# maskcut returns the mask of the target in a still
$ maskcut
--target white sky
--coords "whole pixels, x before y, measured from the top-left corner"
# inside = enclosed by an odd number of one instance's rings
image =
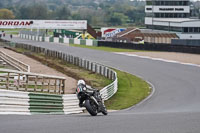
[[[192,1],[200,1],[200,0],[189,0]],[[142,1],[147,1],[145,0],[139,0]],[[131,0],[129,1],[133,1],[135,0]]]

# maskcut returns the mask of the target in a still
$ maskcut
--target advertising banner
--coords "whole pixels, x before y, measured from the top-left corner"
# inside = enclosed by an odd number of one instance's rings
[[[12,29],[19,28],[36,29],[87,29],[87,21],[85,20],[0,20],[0,29]]]
[[[125,30],[124,28],[103,28],[101,29],[102,35],[102,37],[108,38],[113,37],[118,33],[119,33]]]

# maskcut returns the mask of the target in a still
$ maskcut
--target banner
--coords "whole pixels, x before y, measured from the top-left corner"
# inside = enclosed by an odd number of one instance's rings
[[[101,29],[102,35],[102,37],[108,38],[113,37],[118,33],[119,33],[125,30],[124,28],[103,28]]]
[[[82,30],[83,29],[87,29],[87,21],[85,20],[0,20],[0,29],[14,29],[18,28],[35,29],[78,29]]]

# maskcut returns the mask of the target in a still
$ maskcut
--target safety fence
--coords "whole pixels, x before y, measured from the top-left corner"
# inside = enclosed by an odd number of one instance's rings
[[[98,42],[97,40],[83,39],[68,38],[64,37],[50,37],[40,36],[28,34],[20,34],[20,37],[24,39],[35,40],[33,41],[48,42],[60,43],[71,44],[85,45],[88,46],[98,46]]]
[[[28,72],[30,72],[30,66],[12,57],[4,52],[0,50],[0,58],[15,68],[21,71]]]
[[[25,115],[36,114],[68,114],[79,113],[83,112],[83,109],[85,108],[80,108],[78,105],[78,100],[75,94],[68,95],[64,95],[44,94],[39,93],[21,92],[8,90],[4,90],[0,89],[0,114],[21,114]]]

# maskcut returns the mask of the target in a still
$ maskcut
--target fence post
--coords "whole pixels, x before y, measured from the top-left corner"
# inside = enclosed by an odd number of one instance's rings
[[[99,69],[99,74],[102,75],[102,66],[100,64]]]
[[[103,70],[103,76],[107,77],[106,76],[106,67],[104,67]]]
[[[29,90],[28,89],[28,81],[29,77],[30,76],[26,75],[26,80],[25,91]]]
[[[36,76],[35,81],[35,85],[34,90],[36,93],[37,86],[38,76]]]
[[[47,80],[49,81],[48,84],[48,93],[50,93],[50,85],[51,79]]]
[[[65,80],[62,80],[62,84],[63,84],[62,88],[63,90],[63,94],[66,94],[65,87]]]
[[[55,91],[54,91],[56,94],[57,84],[57,80],[55,78]]]
[[[9,71],[6,79],[6,89],[9,89],[9,85],[10,83],[9,82],[10,74]]]
[[[110,70],[111,69],[107,69],[107,78],[109,78]]]
[[[98,73],[97,68],[97,64],[95,62],[95,73]]]
[[[91,62],[87,61],[86,69],[89,70],[89,67],[90,63]]]
[[[44,77],[42,77],[42,85],[41,89],[43,90],[40,91],[44,92]]]
[[[17,87],[16,85],[17,90],[19,90],[20,84],[20,74],[18,74]]]

